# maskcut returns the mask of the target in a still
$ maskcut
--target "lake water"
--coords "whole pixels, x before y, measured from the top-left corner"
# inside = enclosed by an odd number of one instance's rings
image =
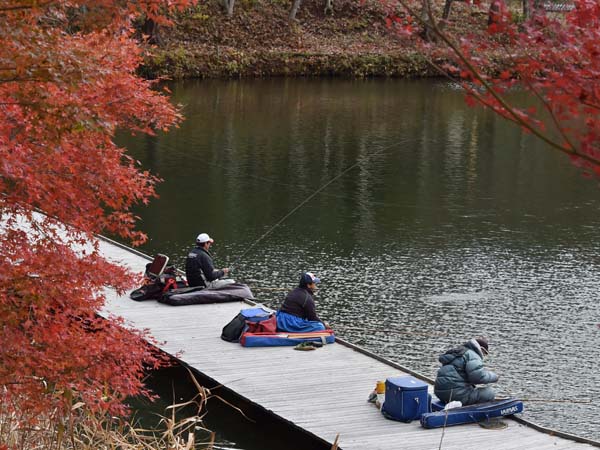
[[[447,83],[428,80],[369,80],[365,81],[280,79],[243,81],[193,81],[171,85],[174,101],[183,104],[186,121],[174,132],[156,137],[118,137],[143,166],[165,179],[158,190],[161,197],[139,211],[141,228],[151,238],[141,251],[167,253],[180,268],[198,232],[208,232],[215,240],[213,256],[218,267],[234,265],[234,278],[249,284],[262,302],[275,306],[304,270],[312,271],[322,278],[318,298],[318,313],[345,339],[433,378],[439,353],[474,336],[487,335],[492,353],[485,364],[500,375],[499,392],[527,398],[525,418],[545,426],[600,440],[599,409],[596,402],[600,393],[600,342],[598,289],[600,285],[600,188],[597,181],[584,178],[564,157],[489,112],[466,107],[460,90]],[[305,204],[285,219],[280,220],[309,198]]]

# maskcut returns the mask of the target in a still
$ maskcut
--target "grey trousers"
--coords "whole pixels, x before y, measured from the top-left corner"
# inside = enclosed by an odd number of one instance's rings
[[[235,280],[231,279],[217,279],[207,283],[207,288],[209,289],[213,289],[215,290],[223,288],[231,284],[235,283]]]
[[[435,392],[439,399],[448,404],[451,401],[460,401],[463,406],[488,402],[494,400],[496,392],[493,388],[489,386],[484,387],[462,388],[450,391],[451,390],[437,391]]]

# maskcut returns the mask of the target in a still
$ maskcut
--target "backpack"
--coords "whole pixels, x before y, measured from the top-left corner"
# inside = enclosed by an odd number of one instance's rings
[[[246,323],[245,316],[239,312],[228,324],[223,327],[221,337],[224,340],[230,342],[238,342]]]
[[[224,340],[230,342],[238,342],[243,332],[251,327],[257,331],[270,332],[276,332],[276,316],[274,312],[267,310],[262,307],[242,309],[230,322],[223,327],[221,337]],[[264,321],[265,323],[261,325]]]
[[[148,283],[130,293],[130,298],[136,301],[157,300],[162,297],[163,288],[164,287],[157,283]]]
[[[153,271],[154,262],[146,264],[144,278],[144,282],[143,286],[135,290],[130,293],[130,298],[135,301],[156,300],[160,299],[164,293],[174,289],[182,288],[187,286],[187,282],[179,275],[175,266],[169,266],[163,267],[157,276]]]

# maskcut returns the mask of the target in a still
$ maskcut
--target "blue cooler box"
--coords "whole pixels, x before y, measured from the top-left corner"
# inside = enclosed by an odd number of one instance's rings
[[[401,376],[401,377],[386,378],[386,383],[385,400],[382,408],[382,412],[387,418],[404,422],[409,422],[420,419],[421,415],[430,411],[430,398],[428,395],[428,384],[411,376]]]

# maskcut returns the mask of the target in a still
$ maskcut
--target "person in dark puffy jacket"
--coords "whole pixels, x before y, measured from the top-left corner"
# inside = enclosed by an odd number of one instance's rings
[[[499,376],[493,372],[486,370],[483,366],[483,357],[488,354],[488,341],[484,338],[473,338],[461,346],[450,350],[440,356],[439,360],[442,366],[437,373],[434,390],[435,395],[446,404],[452,401],[459,401],[464,405],[493,401],[495,397],[495,390],[489,386],[477,387],[478,384],[488,384],[497,382]]]

